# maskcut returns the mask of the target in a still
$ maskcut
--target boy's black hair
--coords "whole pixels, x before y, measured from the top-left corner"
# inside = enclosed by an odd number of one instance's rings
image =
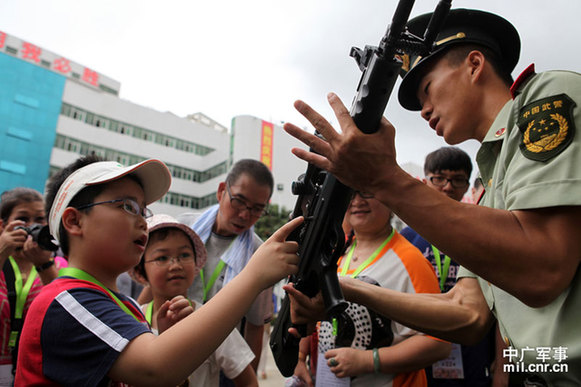
[[[197,256],[195,247],[188,236],[183,231],[178,228],[172,227],[165,227],[153,231],[149,235],[148,241],[147,245],[148,245],[153,241],[158,240],[165,240],[169,236],[170,232],[177,231],[183,233],[187,238],[191,245],[192,249],[194,253],[194,262],[197,262]],[[145,279],[148,280],[147,275],[145,268],[145,251],[141,258],[139,263],[134,267],[135,272],[140,275]],[[146,247],[147,252],[147,246]]]
[[[41,194],[37,191],[33,189],[25,187],[17,187],[10,190],[5,191],[1,194],[0,199],[0,219],[6,223],[11,215],[14,208],[20,204],[25,203],[30,203],[39,201],[43,203],[43,198]]]
[[[74,172],[86,166],[96,162],[107,161],[99,156],[93,154],[81,157],[58,172],[49,179],[46,188],[46,207],[47,219],[49,216],[51,207],[61,186],[68,177]],[[100,184],[82,189],[69,203],[69,207],[79,207],[79,206],[92,203],[97,196],[104,190],[105,184]],[[65,256],[69,254],[68,236],[61,221],[59,227],[60,241],[59,239],[60,246]]]
[[[233,165],[226,178],[226,183],[230,186],[235,183],[241,175],[246,174],[253,178],[259,185],[267,185],[270,189],[270,196],[272,195],[274,186],[274,180],[271,172],[266,165],[259,161],[252,159],[241,159]]]
[[[431,173],[438,173],[443,170],[458,171],[465,171],[469,179],[472,171],[472,163],[467,153],[457,147],[443,147],[428,154],[426,157],[424,165],[424,173],[426,176]]]

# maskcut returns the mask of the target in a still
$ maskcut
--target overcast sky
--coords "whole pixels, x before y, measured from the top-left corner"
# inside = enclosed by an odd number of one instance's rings
[[[333,90],[350,106],[361,72],[348,54],[351,46],[376,45],[385,31],[397,4],[397,0],[249,0],[245,1],[219,0],[206,1],[184,0],[153,1],[147,0],[0,0],[0,30],[66,57],[121,82],[121,98],[162,111],[170,111],[180,116],[200,111],[228,127],[233,116],[248,114],[279,124],[288,120],[305,128],[309,124],[291,107],[295,99],[304,99],[331,120],[333,116],[324,96]],[[522,43],[521,58],[513,75],[517,75],[530,63],[535,62],[537,71],[552,69],[581,70],[580,38],[581,34],[581,0],[453,0],[453,7],[477,8],[500,14],[512,22],[520,32]],[[426,153],[445,145],[416,113],[404,111],[393,94],[385,114],[397,128],[396,143],[399,163],[412,162],[422,166]],[[436,4],[435,0],[417,0],[411,16],[432,11]],[[479,145],[474,140],[460,146],[474,156]]]

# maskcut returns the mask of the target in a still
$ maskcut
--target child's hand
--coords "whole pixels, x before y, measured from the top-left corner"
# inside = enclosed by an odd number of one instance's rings
[[[179,295],[170,300],[166,301],[160,308],[157,315],[158,331],[160,334],[172,326],[176,323],[194,312],[194,308],[188,299],[183,296]]]
[[[297,256],[298,246],[297,242],[293,241],[285,241],[291,232],[303,222],[304,217],[297,217],[281,227],[266,241],[260,247],[254,254],[244,270],[252,275],[252,278],[260,281],[261,289],[267,288],[289,275],[297,273],[298,269],[299,257]]]
[[[16,250],[22,248],[26,240],[28,235],[26,231],[21,229],[14,229],[19,226],[24,227],[26,223],[20,220],[16,220],[7,224],[0,234],[0,257],[7,259],[9,255],[13,255]]]

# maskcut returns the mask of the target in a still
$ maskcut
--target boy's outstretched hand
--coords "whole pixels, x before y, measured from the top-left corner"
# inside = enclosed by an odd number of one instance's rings
[[[194,308],[188,299],[181,295],[178,295],[171,299],[164,302],[160,308],[157,315],[158,331],[160,334],[172,326],[176,323],[194,312]]]
[[[259,281],[262,290],[267,288],[289,275],[296,274],[298,271],[299,258],[297,254],[298,248],[297,242],[293,241],[285,241],[291,232],[303,223],[304,218],[301,216],[290,221],[277,230],[271,237],[266,240],[254,254],[244,270],[250,272]]]

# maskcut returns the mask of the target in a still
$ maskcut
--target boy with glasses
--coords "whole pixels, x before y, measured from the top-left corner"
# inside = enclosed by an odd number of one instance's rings
[[[51,233],[59,242],[69,261],[69,267],[61,270],[60,277],[44,287],[29,310],[22,332],[15,385],[117,385],[123,383],[133,385],[176,385],[188,377],[218,346],[229,334],[256,296],[264,289],[297,270],[297,243],[284,241],[288,235],[302,220],[293,221],[276,232],[259,250],[241,273],[200,311],[190,314],[189,304],[182,299],[161,307],[157,319],[158,325],[172,326],[159,336],[153,335],[138,305],[116,291],[116,277],[139,262],[148,242],[147,205],[161,198],[170,188],[171,176],[165,164],[157,160],[147,160],[126,168],[115,162],[102,162],[92,156],[78,160],[55,175],[47,185],[48,222]]]
[[[484,339],[476,345],[468,346],[453,344],[451,357],[425,368],[429,386],[459,386],[463,385],[488,387],[492,381],[490,370],[491,364],[494,357],[494,329],[491,329]],[[443,147],[430,153],[426,157],[424,165],[424,171],[426,178],[422,181],[429,187],[440,192],[457,201],[461,201],[469,187],[469,179],[472,172],[472,163],[467,153],[456,147]],[[437,276],[440,287],[442,293],[448,292],[456,283],[459,264],[426,240],[410,227],[406,227],[400,233],[416,247],[432,265]]]

